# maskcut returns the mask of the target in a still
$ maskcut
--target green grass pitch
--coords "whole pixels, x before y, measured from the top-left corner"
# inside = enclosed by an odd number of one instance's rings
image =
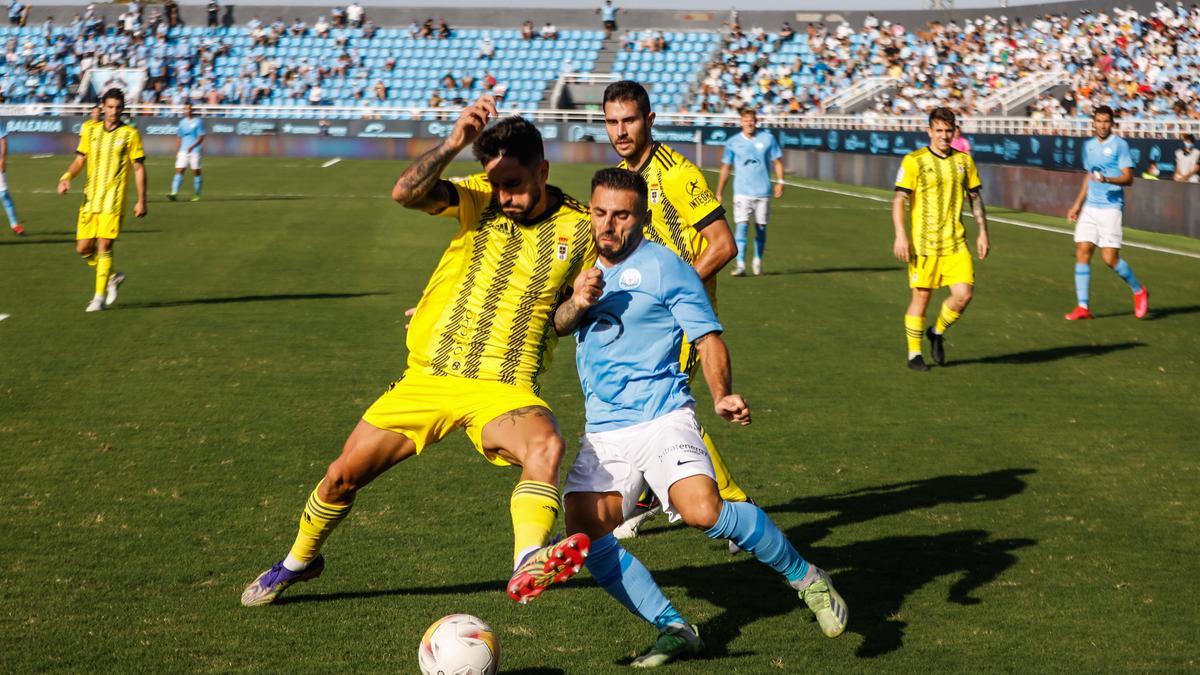
[[[167,203],[168,159],[152,159],[150,217],[129,221],[116,249],[116,267],[129,275],[116,308],[85,315],[93,278],[72,250],[78,194],[59,199],[51,191],[68,158],[13,157],[7,174],[30,237],[0,234],[0,357],[0,669],[9,672],[415,672],[417,642],[428,623],[452,611],[477,614],[498,629],[506,672],[617,673],[655,634],[598,589],[586,574],[522,607],[506,599],[511,543],[507,500],[517,472],[488,466],[459,433],[372,484],[325,548],[329,566],[321,580],[293,588],[277,606],[244,610],[237,601],[242,587],[287,551],[303,502],[363,410],[404,368],[404,309],[413,305],[451,233],[450,222],[406,211],[387,198],[402,162],[207,159],[204,202]],[[995,222],[992,257],[977,266],[976,300],[948,338],[949,365],[921,375],[905,369],[902,315],[909,294],[900,265],[892,257],[888,204],[793,187],[775,207],[764,278],[720,279],[720,307],[733,357],[735,386],[752,404],[755,423],[744,430],[718,421],[705,403],[700,408],[739,480],[811,560],[829,570],[852,610],[849,631],[837,641],[822,637],[807,611],[770,570],[690,530],[656,521],[630,546],[708,641],[707,657],[671,668],[687,673],[1197,670],[1199,656],[1197,507],[1200,502],[1200,259],[1129,248],[1126,256],[1153,294],[1150,320],[1134,320],[1128,289],[1096,260],[1092,322],[1063,322],[1074,301],[1070,237]],[[543,389],[571,440],[583,427],[570,341],[563,341]],[[554,166],[551,180],[582,197],[593,167]],[[1196,242],[1145,237],[1192,251]]]

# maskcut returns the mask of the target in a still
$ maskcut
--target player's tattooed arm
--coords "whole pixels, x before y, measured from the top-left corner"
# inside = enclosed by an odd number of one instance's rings
[[[501,415],[496,419],[500,422],[514,425],[524,418],[533,417],[541,417],[555,419],[548,409],[542,406],[526,406],[517,409],[511,410]]]
[[[497,115],[495,101],[491,96],[485,95],[463,110],[447,138],[437,146],[419,157],[407,167],[394,186],[392,196],[394,200],[409,208],[421,210],[435,214],[454,204],[457,194],[455,188],[447,181],[441,180],[441,175],[452,160],[475,140],[483,130],[490,118]]]
[[[557,334],[563,336],[573,333],[579,326],[589,309],[597,303],[603,292],[604,284],[602,273],[600,269],[593,267],[584,270],[578,275],[568,296],[560,303],[555,312],[554,323]]]
[[[970,201],[972,213],[979,229],[979,233],[977,241],[977,254],[980,260],[985,259],[990,250],[990,242],[989,238],[986,211],[982,194],[980,190],[973,190],[968,192],[968,197]]]
[[[406,168],[393,187],[392,198],[397,202],[408,208],[424,211],[428,213],[439,213],[452,204],[452,200],[456,197],[454,186],[447,181],[441,179],[441,174],[460,151],[444,142],[420,156]]]

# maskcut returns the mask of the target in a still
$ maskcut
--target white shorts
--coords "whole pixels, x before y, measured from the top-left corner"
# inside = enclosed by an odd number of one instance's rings
[[[752,214],[756,224],[762,226],[768,224],[770,212],[770,197],[751,197],[735,195],[734,200],[734,217],[735,223],[748,223]]]
[[[714,470],[703,440],[694,409],[689,407],[677,410],[650,421],[613,431],[585,433],[581,439],[580,451],[567,477],[563,494],[577,492],[620,493],[623,499],[623,512],[626,517],[630,516],[644,487],[647,483],[660,499],[672,522],[680,518],[669,502],[669,487],[679,480],[697,475],[705,475],[715,480]]]
[[[1120,249],[1122,242],[1122,229],[1123,213],[1122,209],[1097,208],[1092,206],[1084,205],[1075,226],[1074,242],[1089,242],[1102,248],[1109,248]]]
[[[177,153],[175,166],[176,170],[181,169],[189,168],[193,170],[197,170],[201,169],[201,154],[197,151],[186,151],[182,150]]]
[[[0,172],[0,192],[4,192],[8,190],[6,176],[4,172]]]

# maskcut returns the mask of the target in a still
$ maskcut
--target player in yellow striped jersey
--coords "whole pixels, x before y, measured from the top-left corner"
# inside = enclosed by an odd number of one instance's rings
[[[935,108],[929,116],[929,146],[908,154],[903,159],[896,178],[892,214],[895,236],[893,254],[907,264],[912,297],[905,316],[909,368],[918,371],[929,371],[922,355],[922,338],[930,338],[934,361],[939,365],[945,364],[944,333],[958,319],[972,299],[974,282],[973,262],[966,241],[962,215],[964,196],[969,198],[978,229],[977,251],[980,261],[987,256],[990,249],[985,209],[977,169],[970,155],[956,150],[951,146],[957,118],[948,108]],[[925,315],[933,289],[949,286],[950,295],[942,304],[935,326],[925,330]],[[911,199],[911,241],[905,221],[905,204]]]
[[[670,147],[652,140],[654,116],[646,89],[635,81],[620,81],[609,85],[604,92],[603,101],[606,130],[613,148],[622,159],[619,167],[637,171],[647,181],[652,219],[645,232],[646,239],[665,246],[694,267],[705,284],[711,300],[716,306],[716,279],[719,272],[738,252],[719,199],[711,192],[701,171],[691,162]],[[721,497],[727,501],[748,501],[747,495],[734,480],[709,434],[703,430],[703,437],[713,463]],[[696,378],[698,355],[684,339],[680,359],[681,366],[689,375],[689,382]],[[652,509],[631,518],[616,531],[618,538],[634,537],[643,521],[658,511]]]
[[[124,107],[123,91],[114,88],[105,92],[101,99],[102,121],[91,120],[83,124],[75,158],[59,180],[58,194],[66,195],[74,178],[87,164],[87,181],[77,221],[77,251],[89,265],[95,267],[94,295],[86,308],[87,312],[101,311],[116,302],[119,287],[126,275],[113,271],[113,249],[123,221],[129,175],[132,168],[138,196],[134,209],[135,216],[140,218],[146,216],[146,172],[144,166],[145,155],[140,136],[136,129],[122,122],[121,117]]]
[[[595,248],[586,207],[547,182],[549,167],[537,127],[519,117],[507,117],[484,129],[496,112],[494,100],[486,95],[462,112],[449,137],[409,165],[394,185],[392,197],[406,207],[457,221],[457,229],[426,286],[407,335],[408,361],[405,372],[364,414],[305,505],[296,539],[288,555],[253,581],[241,595],[244,606],[271,604],[290,584],[319,577],[325,566],[319,551],[325,539],[350,510],[358,491],[390,467],[421,452],[461,427],[479,452],[492,464],[521,466],[521,476],[509,500],[514,532],[514,572],[506,590],[514,600],[526,603],[551,583],[573,576],[583,562],[589,543],[584,534],[546,545],[560,507],[559,466],[565,448],[555,417],[538,392],[538,378],[545,369],[557,338],[552,313],[581,270],[594,264]],[[469,144],[485,172],[453,181],[440,178],[449,163]]]

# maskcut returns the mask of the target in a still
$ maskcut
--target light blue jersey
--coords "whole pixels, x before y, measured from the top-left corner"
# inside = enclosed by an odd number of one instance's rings
[[[1124,168],[1132,168],[1134,164],[1128,143],[1115,135],[1111,135],[1103,142],[1093,136],[1085,142],[1082,152],[1083,167],[1091,174],[1098,172],[1108,178],[1119,178]],[[1123,209],[1124,197],[1124,188],[1120,186],[1089,180],[1085,205],[1098,208],[1115,209]]]
[[[686,373],[680,370],[679,357],[684,332],[694,340],[707,334],[722,331],[705,289],[695,270],[664,246],[645,240],[624,260],[609,269],[598,262],[606,286],[598,303],[589,310],[577,332],[577,367],[585,398],[586,432],[597,432],[618,429],[649,421],[693,402]]]
[[[199,118],[194,117],[180,120],[177,133],[181,142],[180,150],[187,152],[194,145],[205,135],[205,131],[203,121]],[[202,146],[197,146],[193,151],[198,153],[202,151]]]
[[[748,138],[740,132],[726,141],[722,162],[734,167],[734,195],[759,198],[771,196],[770,164],[783,156],[781,150],[773,135],[765,130],[760,130],[753,138]]]

